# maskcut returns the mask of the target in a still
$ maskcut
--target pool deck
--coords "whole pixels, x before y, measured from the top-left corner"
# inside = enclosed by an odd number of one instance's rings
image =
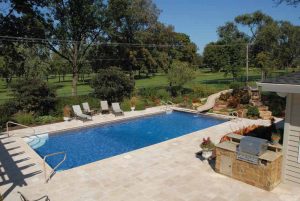
[[[267,124],[267,121],[243,119],[237,122],[231,121],[167,141],[130,152],[75,168],[57,173],[48,183],[44,183],[42,160],[24,141],[20,136],[27,136],[33,132],[28,129],[17,130],[11,132],[11,138],[1,134],[0,153],[1,159],[0,174],[0,191],[7,201],[18,201],[17,191],[21,192],[30,199],[36,199],[48,194],[51,201],[119,201],[123,200],[138,201],[205,201],[223,201],[227,200],[240,201],[268,200],[273,201],[300,201],[299,187],[286,184],[281,184],[271,192],[265,191],[216,173],[207,161],[202,161],[196,157],[195,153],[199,151],[199,145],[203,137],[209,136],[214,142],[218,142],[222,136],[236,128],[254,124]],[[58,130],[75,128],[85,126],[153,114],[164,111],[160,106],[137,112],[128,112],[122,117],[115,117],[111,114],[94,116],[93,121],[83,123],[77,120],[35,127],[37,133],[53,132]]]

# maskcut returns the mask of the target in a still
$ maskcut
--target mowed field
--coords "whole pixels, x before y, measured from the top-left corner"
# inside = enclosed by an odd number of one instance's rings
[[[211,72],[207,70],[198,70],[196,73],[196,77],[185,85],[184,87],[192,89],[194,86],[201,85],[205,87],[213,87],[220,90],[228,88],[230,83],[232,82],[232,77],[229,75],[225,77],[223,72]],[[144,88],[167,87],[168,83],[167,76],[164,74],[159,73],[154,76],[148,78],[136,79],[135,82],[135,87],[138,89]],[[71,96],[71,75],[67,75],[64,81],[59,82],[58,76],[50,76],[48,82],[53,86],[57,87],[57,96],[64,97]],[[13,97],[10,89],[6,85],[5,81],[2,79],[0,79],[0,103],[2,103]],[[91,93],[92,89],[89,85],[89,81],[91,78],[91,76],[86,76],[85,82],[79,80],[78,87],[78,95],[83,95]],[[249,81],[250,85],[255,85],[256,81],[260,80],[260,71],[257,69],[253,69],[249,71]],[[286,71],[277,71],[272,73],[272,76],[280,75],[281,74],[286,73]],[[239,82],[244,82],[246,78],[244,76],[238,79]]]

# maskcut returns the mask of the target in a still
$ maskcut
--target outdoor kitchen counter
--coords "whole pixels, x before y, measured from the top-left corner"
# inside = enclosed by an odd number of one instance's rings
[[[237,148],[238,143],[228,141],[224,141],[224,142],[217,144],[216,147],[219,148],[234,152],[238,149]]]
[[[260,156],[259,157],[260,160],[263,160],[271,162],[276,160],[277,159],[282,156],[282,152],[277,152],[269,150],[268,150]],[[236,152],[238,144],[239,143],[237,143],[230,141],[224,141],[224,142],[217,144],[216,147],[219,148],[230,151],[235,152]],[[274,147],[274,145],[270,145],[268,146]]]
[[[259,155],[259,159],[271,162],[276,160],[277,159],[282,156],[282,153],[280,152],[276,152],[268,150],[260,156]]]

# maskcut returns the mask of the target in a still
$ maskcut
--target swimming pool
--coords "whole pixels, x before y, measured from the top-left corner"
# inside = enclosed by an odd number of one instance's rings
[[[40,136],[41,139],[44,139],[42,143],[28,143],[41,157],[51,153],[63,151],[67,153],[67,159],[57,170],[65,170],[117,155],[148,146],[181,136],[189,133],[225,122],[225,120],[200,115],[196,115],[191,113],[179,112],[174,111],[170,114],[159,114],[120,122],[101,125],[95,127],[85,128],[78,130],[67,131],[62,133]],[[47,163],[53,168],[63,157],[59,155],[47,159]]]

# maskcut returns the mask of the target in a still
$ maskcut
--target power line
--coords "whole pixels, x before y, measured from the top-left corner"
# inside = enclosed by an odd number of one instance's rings
[[[34,42],[43,43],[43,42],[47,43],[52,42],[57,42],[76,43],[82,43],[83,41],[68,40],[54,39],[33,38],[23,37],[5,36],[0,36],[0,40],[2,41],[21,42],[19,41]],[[91,44],[105,46],[125,46],[144,47],[182,47],[185,45],[177,44],[162,44],[146,43],[128,43],[110,42],[91,42],[93,43],[89,43],[89,45]]]

